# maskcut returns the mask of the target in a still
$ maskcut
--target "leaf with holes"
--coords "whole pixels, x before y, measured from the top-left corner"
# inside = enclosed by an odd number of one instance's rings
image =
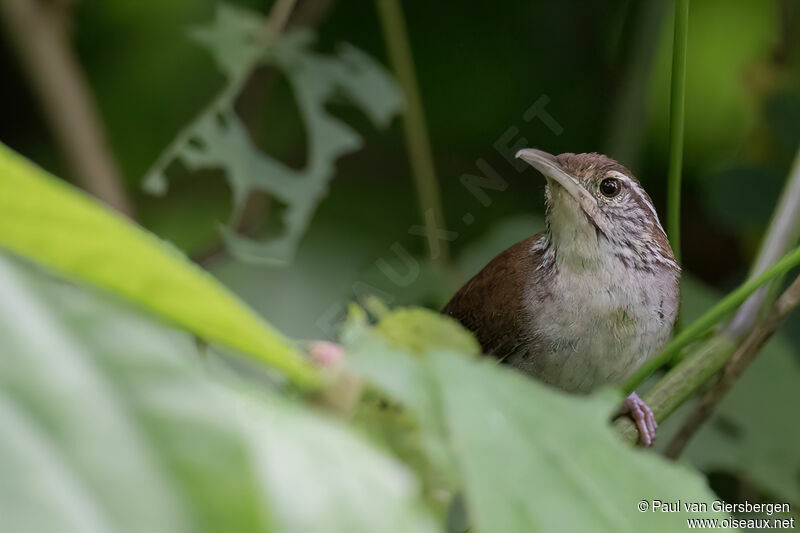
[[[212,25],[193,31],[192,37],[208,49],[220,69],[228,78],[227,84],[215,100],[190,124],[182,131],[159,158],[144,180],[144,189],[155,194],[164,194],[167,189],[167,166],[179,160],[191,171],[208,168],[222,169],[232,189],[234,221],[239,220],[249,195],[254,192],[266,192],[286,207],[281,216],[284,230],[274,238],[258,241],[237,234],[234,227],[224,227],[221,231],[230,251],[241,259],[258,263],[285,263],[290,261],[317,205],[325,195],[338,158],[361,147],[361,137],[347,125],[331,115],[324,107],[335,97],[342,96],[359,108],[378,126],[385,126],[401,108],[401,95],[389,75],[371,58],[351,45],[341,44],[333,56],[324,56],[311,51],[312,36],[308,31],[299,31],[277,38],[266,33],[264,21],[256,14],[222,3]],[[274,66],[285,74],[294,93],[307,134],[310,151],[305,169],[295,170],[258,150],[234,107],[235,100],[253,71],[263,65]]]

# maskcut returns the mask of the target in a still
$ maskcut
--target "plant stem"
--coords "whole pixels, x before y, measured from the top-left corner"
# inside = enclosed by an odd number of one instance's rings
[[[658,422],[662,421],[687,399],[697,388],[722,367],[736,347],[735,341],[723,335],[712,338],[688,356],[657,383],[643,398],[653,412]],[[630,417],[621,417],[614,422],[614,426],[624,439],[632,443],[638,439],[638,429]]]
[[[750,279],[673,339],[656,359],[646,365],[630,379],[625,389],[632,390],[660,365],[675,357],[681,350],[736,307],[738,302],[743,302],[731,323],[714,337],[695,349],[657,384],[644,398],[660,422],[730,359],[720,380],[714,386],[685,424],[678,437],[671,441],[668,452],[678,455],[693,432],[697,430],[712,412],[714,406],[724,395],[769,338],[777,329],[796,303],[800,289],[800,282],[796,281],[782,296],[767,318],[759,326],[753,327],[761,308],[771,300],[762,285],[770,281],[773,287],[792,266],[799,248],[781,257],[787,246],[797,241],[800,221],[800,150],[798,150],[788,181],[777,207],[768,231],[752,269]],[[619,419],[615,425],[624,438],[634,442],[638,435],[636,427],[626,419]]]
[[[675,0],[675,12],[671,82],[670,103],[670,144],[668,182],[668,206],[667,227],[670,244],[678,264],[681,260],[680,217],[681,182],[685,113],[684,114],[686,70],[686,55],[688,28],[689,0]]]
[[[429,137],[425,121],[423,107],[417,83],[414,64],[405,21],[400,2],[396,0],[376,0],[377,7],[391,63],[406,98],[406,107],[404,119],[405,140],[408,147],[411,166],[416,184],[419,203],[427,237],[430,258],[442,265],[447,265],[448,257],[447,244],[438,237],[440,231],[444,229],[444,219]]]
[[[700,402],[686,420],[670,442],[664,453],[667,457],[678,458],[691,438],[702,425],[712,414],[717,404],[722,400],[745,370],[755,359],[761,349],[784,322],[790,313],[800,302],[800,278],[799,276],[781,296],[768,317],[750,332],[724,367],[719,380],[707,391]]]
[[[266,22],[267,27],[276,35],[282,33],[288,23],[297,0],[275,0],[275,1],[270,9]]]
[[[31,0],[1,0],[0,5],[0,17],[6,24],[8,34],[18,53],[20,62],[37,97],[45,118],[76,182],[87,191],[118,211],[133,218],[134,208],[128,196],[120,170],[107,141],[102,122],[85,75],[71,45],[62,10],[65,6]]]
[[[237,233],[243,235],[255,233],[267,217],[271,196],[264,191],[251,191],[241,209],[233,209],[229,226]],[[271,70],[265,75],[259,77],[253,68],[249,72],[244,83],[236,96],[242,102],[243,110],[239,116],[253,118],[261,116],[261,112],[268,99],[268,91],[275,75],[275,71]],[[264,24],[266,43],[272,39],[277,40],[286,31],[293,21],[297,0],[275,0],[271,7]],[[257,93],[256,98],[249,95]],[[244,109],[249,104],[250,109]]]
[[[665,450],[667,457],[678,457],[694,434],[711,415],[715,407],[755,358],[763,346],[781,325],[790,311],[800,302],[800,278],[796,279],[780,298],[764,320],[757,326],[753,327],[765,307],[771,305],[782,277],[778,276],[769,283],[770,287],[761,287],[750,296],[738,310],[732,320],[721,334],[733,339],[738,339],[747,334],[723,370],[719,379],[703,397]],[[800,222],[800,148],[795,157],[790,174],[756,259],[751,270],[751,278],[759,275],[773,262],[784,253],[787,247],[797,242]]]
[[[783,191],[756,259],[753,264],[750,275],[754,277],[760,274],[771,264],[783,255],[788,248],[796,244],[800,233],[800,149],[798,149],[789,177]],[[742,305],[728,326],[726,332],[733,337],[738,337],[750,330],[764,307],[772,302],[777,295],[776,290],[770,291],[769,287],[763,287],[757,291]],[[780,284],[781,280],[776,278],[770,285],[775,287]]]
[[[625,387],[625,392],[631,392],[655,370],[672,359],[678,352],[691,343],[743,303],[750,295],[767,282],[775,277],[784,275],[792,268],[800,264],[800,247],[797,247],[756,278],[748,280],[701,316],[672,339],[658,355],[643,365],[630,379]],[[684,360],[676,369],[684,364]]]

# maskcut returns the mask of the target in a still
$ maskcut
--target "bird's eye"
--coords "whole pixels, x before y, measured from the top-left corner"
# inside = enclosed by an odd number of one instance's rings
[[[620,193],[622,187],[618,179],[614,178],[606,178],[601,182],[600,187],[600,191],[605,197],[612,198],[616,196]]]

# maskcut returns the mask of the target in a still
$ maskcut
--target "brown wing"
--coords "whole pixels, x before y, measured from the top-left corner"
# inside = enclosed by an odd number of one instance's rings
[[[533,277],[542,257],[542,253],[539,249],[534,250],[534,244],[541,235],[535,235],[517,243],[499,254],[457,292],[444,308],[442,312],[459,320],[465,327],[474,332],[484,352],[503,359],[532,341],[528,333],[530,328],[525,326],[532,320],[535,306],[523,305],[526,287],[530,287],[535,281]]]

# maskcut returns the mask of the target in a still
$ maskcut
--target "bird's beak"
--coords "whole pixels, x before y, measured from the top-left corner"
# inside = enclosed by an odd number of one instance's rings
[[[526,162],[535,168],[546,177],[553,180],[569,193],[588,215],[593,218],[598,214],[598,206],[596,201],[579,182],[577,178],[564,171],[560,166],[554,156],[548,153],[535,149],[523,149],[516,152],[516,157]]]

